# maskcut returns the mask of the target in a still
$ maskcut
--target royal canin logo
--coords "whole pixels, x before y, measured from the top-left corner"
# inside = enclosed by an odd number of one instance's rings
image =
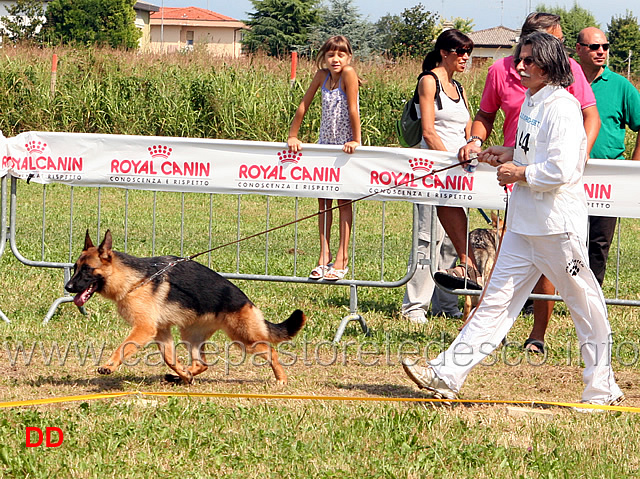
[[[153,145],[148,148],[149,153],[152,158],[159,158],[168,159],[172,152],[172,148],[166,146],[160,145]]]
[[[0,168],[10,168],[22,172],[30,172],[39,171],[47,174],[60,173],[74,173],[83,171],[83,158],[71,156],[51,156],[50,148],[46,142],[35,139],[24,142],[24,147],[27,152],[24,156],[20,155],[13,156],[7,155],[2,157]],[[53,179],[61,179],[58,175]]]
[[[296,153],[288,150],[284,150],[277,153],[278,159],[281,164],[291,163],[296,164],[299,162],[302,157],[302,152],[298,152]]]
[[[389,187],[422,188],[434,190],[455,191],[473,191],[473,176],[468,174],[462,175],[457,174],[451,175],[444,174],[441,176],[438,175],[439,171],[434,169],[435,164],[434,160],[417,157],[407,159],[412,172],[392,170],[371,170],[369,181],[371,186],[376,187]]]
[[[130,175],[134,176],[139,175],[148,178],[154,176],[165,178],[172,177],[197,178],[205,178],[210,176],[211,170],[211,164],[207,162],[195,161],[181,161],[176,159],[172,160],[168,158],[172,155],[173,149],[166,145],[156,144],[148,147],[147,150],[151,158],[146,160],[138,158],[133,159],[125,158],[115,158],[110,161],[110,173],[114,175]],[[181,180],[174,179],[172,184],[204,184],[202,180],[180,179]],[[112,176],[111,182],[135,182],[127,177]],[[143,182],[155,182],[157,181],[146,180]]]
[[[427,173],[431,172],[433,167],[434,163],[433,161],[421,158],[413,158],[408,160],[411,167],[413,171],[423,171]]]
[[[34,155],[38,154],[39,155],[43,153],[47,147],[47,144],[44,142],[32,140],[33,141],[28,141],[25,145],[26,148],[30,155]]]

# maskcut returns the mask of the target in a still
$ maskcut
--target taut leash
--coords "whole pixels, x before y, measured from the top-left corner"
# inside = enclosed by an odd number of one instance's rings
[[[476,159],[475,158],[459,162],[437,170],[431,171],[424,175],[417,177],[413,177],[410,179],[387,188],[349,201],[346,204],[334,206],[280,225],[235,240],[186,257],[179,258],[170,262],[164,267],[131,289],[128,294],[147,284],[157,277],[163,274],[176,265],[183,262],[190,261],[200,256],[228,246],[234,245],[247,240],[251,239],[306,220],[316,217],[344,206],[351,205],[355,203],[392,190],[405,185],[425,178],[428,176],[471,163]]]

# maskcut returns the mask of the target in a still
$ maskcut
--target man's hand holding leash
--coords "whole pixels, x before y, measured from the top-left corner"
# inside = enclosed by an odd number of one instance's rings
[[[513,147],[493,146],[483,151],[478,154],[478,161],[487,163],[493,166],[498,167],[497,172],[497,178],[500,186],[504,186],[521,181],[526,181],[525,170],[526,166],[517,166],[512,162],[513,156]]]

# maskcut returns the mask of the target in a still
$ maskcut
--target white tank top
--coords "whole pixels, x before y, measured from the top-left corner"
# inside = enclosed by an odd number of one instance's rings
[[[437,94],[439,97],[441,108],[439,108],[438,102],[434,98],[435,112],[435,118],[434,127],[448,152],[457,153],[460,148],[466,144],[466,138],[465,129],[470,118],[470,114],[468,110],[462,95],[462,90],[456,85],[458,93],[458,99],[454,100],[447,95],[442,88],[439,80],[436,76]],[[421,118],[419,105],[416,105],[418,118]],[[423,138],[421,145],[423,148],[428,148]]]

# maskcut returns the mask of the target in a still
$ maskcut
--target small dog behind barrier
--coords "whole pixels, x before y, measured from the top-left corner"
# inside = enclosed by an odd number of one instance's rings
[[[485,286],[496,259],[497,246],[499,241],[501,221],[496,211],[492,211],[491,215],[492,229],[480,228],[472,230],[469,235],[469,239],[470,245],[473,249],[474,255],[478,269],[482,276]],[[480,296],[474,295],[466,295],[463,311],[463,320],[466,322],[473,308],[477,306]]]

